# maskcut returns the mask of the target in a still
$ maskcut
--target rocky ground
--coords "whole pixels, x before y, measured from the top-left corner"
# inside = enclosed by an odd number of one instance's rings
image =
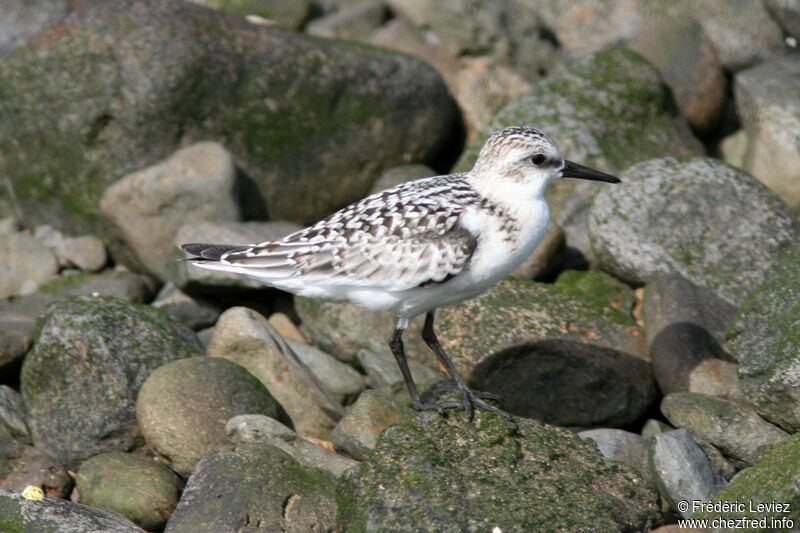
[[[729,528],[735,519],[748,519],[752,529],[787,530],[800,527],[800,95],[800,5],[794,1],[496,0],[334,0],[330,1],[16,0],[0,3],[0,441],[0,530],[9,532],[442,531],[677,531],[679,518],[708,518],[708,530]],[[176,245],[190,241],[254,242],[280,237],[371,192],[414,178],[470,167],[487,136],[509,125],[533,125],[552,138],[567,158],[621,176],[622,184],[556,183],[548,193],[553,222],[542,244],[515,274],[478,298],[439,311],[438,332],[459,370],[475,387],[501,394],[514,422],[481,411],[471,423],[460,412],[415,414],[386,341],[394,318],[347,305],[295,298],[250,281],[190,267]],[[423,387],[449,395],[443,373],[419,337],[421,323],[414,321],[406,334],[412,373]]]

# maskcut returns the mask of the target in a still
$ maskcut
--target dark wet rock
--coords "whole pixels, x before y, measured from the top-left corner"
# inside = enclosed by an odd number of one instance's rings
[[[10,471],[4,475],[0,487],[7,490],[23,491],[26,487],[32,485],[41,488],[46,495],[64,499],[69,498],[74,484],[73,480],[65,466],[50,456],[35,448],[25,445],[18,445],[16,450],[7,455],[9,461]]]
[[[99,229],[98,200],[104,189],[122,176],[160,160],[181,147],[203,140],[218,141],[234,154],[243,173],[242,181],[270,218],[310,222],[364,195],[381,170],[409,161],[432,162],[441,156],[442,146],[452,138],[458,111],[439,75],[423,62],[408,56],[310,37],[176,0],[105,0],[89,2],[0,64],[0,76],[4,81],[4,97],[0,106],[0,151],[8,155],[0,165],[15,195],[2,188],[0,199],[15,198],[20,211],[33,223],[49,222],[63,231],[78,227]]]
[[[506,532],[545,530],[644,530],[659,523],[655,493],[631,467],[603,459],[593,443],[579,439],[565,430],[522,419],[513,424],[494,414],[476,413],[476,420],[469,422],[462,416],[442,417],[434,412],[422,414],[415,422],[385,430],[367,461],[349,471],[339,491],[340,526],[350,531],[393,529],[433,531],[489,531],[495,526]]]
[[[29,294],[35,291],[38,286],[54,277],[58,270],[58,263],[54,254],[45,246],[33,237],[22,232],[8,235],[0,235],[0,263],[4,264],[0,272],[0,299],[15,295]]]
[[[225,424],[231,417],[242,414],[263,414],[290,423],[282,408],[258,380],[242,366],[223,358],[199,356],[178,360],[162,366],[152,372],[141,388],[136,405],[136,411],[141,430],[149,446],[166,461],[171,468],[183,477],[191,474],[196,464],[209,450],[229,443],[225,430]]]
[[[331,434],[331,439],[336,449],[362,461],[367,458],[370,451],[374,448],[381,433],[387,428],[393,425],[405,424],[413,420],[414,414],[412,410],[386,394],[379,391],[368,389],[362,393],[354,404],[349,407]]]
[[[213,325],[222,311],[213,303],[193,297],[181,291],[168,281],[161,289],[151,304],[152,306],[162,310],[190,328],[196,330]]]
[[[111,249],[116,261],[155,276],[162,280],[174,279],[177,266],[177,256],[172,243],[176,233],[183,225],[209,220],[221,222],[238,220],[240,215],[235,192],[235,169],[233,157],[223,146],[213,142],[202,142],[179,150],[163,161],[125,176],[107,188],[100,199],[100,211],[107,226],[107,233],[112,235]]]
[[[313,468],[323,472],[333,479],[340,477],[345,471],[359,463],[355,460],[313,443],[301,437],[291,429],[272,418],[261,415],[239,415],[230,419],[226,425],[226,432],[231,440],[235,443],[245,443],[252,442],[266,444],[278,448],[291,455],[302,466],[306,468]]]
[[[800,427],[800,392],[796,385],[800,376],[800,324],[797,319],[800,314],[800,247],[800,238],[779,259],[765,275],[765,281],[753,292],[734,318],[727,331],[727,345],[732,355],[739,363],[739,378],[746,398],[751,402],[762,417],[790,432],[796,432]]]
[[[110,452],[97,455],[82,463],[77,472],[76,485],[81,503],[93,507],[116,511],[148,531],[161,530],[166,523],[167,519],[177,504],[184,482],[165,465],[148,458],[119,452]]]
[[[517,99],[499,111],[493,120],[470,144],[457,164],[457,170],[468,170],[474,162],[480,148],[491,134],[511,124],[531,124],[551,138],[566,158],[613,174],[636,162],[666,155],[687,155],[704,153],[701,144],[693,137],[685,120],[676,115],[663,82],[656,69],[637,53],[627,49],[615,49],[596,53],[568,63],[534,86],[531,92]],[[550,184],[546,193],[553,219],[565,231],[567,242],[567,262],[577,265],[594,260],[586,231],[586,214],[594,194],[600,189],[620,186],[566,179]]]
[[[132,305],[113,297],[78,297],[53,304],[42,320],[42,326],[34,346],[24,360],[21,375],[21,390],[27,409],[28,421],[34,445],[70,466],[100,452],[116,450],[129,450],[143,443],[135,411],[136,394],[151,371],[166,362],[200,353],[200,345],[191,331],[152,307]]]
[[[24,401],[20,393],[6,385],[0,385],[0,425],[4,426],[12,437],[26,443],[30,443],[30,434],[25,417],[25,410]]]
[[[792,206],[800,205],[800,178],[796,170],[800,164],[800,148],[792,140],[792,135],[800,126],[800,105],[795,97],[800,87],[800,54],[796,54],[783,58],[774,58],[737,73],[733,80],[736,108],[743,129],[738,140],[738,145],[723,144],[723,154],[731,163],[748,171],[778,194]]]
[[[201,222],[184,225],[176,233],[174,241],[175,249],[179,249],[181,244],[198,242],[209,243],[249,244],[279,239],[297,230],[302,229],[300,225],[288,222],[275,222]],[[262,289],[266,286],[260,281],[243,276],[221,272],[216,272],[192,266],[191,262],[179,261],[174,272],[174,278],[170,280],[180,289],[202,288],[228,291],[232,288],[243,289]],[[180,257],[185,258],[186,254],[180,250]]]
[[[0,489],[0,529],[16,533],[40,533],[54,531],[61,533],[144,533],[144,530],[140,528],[121,515],[112,511],[97,509],[58,498],[46,497],[40,501],[27,500],[19,492]]]
[[[726,484],[726,480],[684,428],[654,435],[650,458],[660,492],[669,504],[672,510],[677,510],[684,517],[692,516],[691,502],[706,502],[715,497]],[[683,507],[682,501],[689,502],[689,507]]]
[[[742,394],[738,379],[736,363],[724,348],[724,331],[736,310],[734,306],[719,297],[710,290],[700,287],[677,275],[669,275],[657,278],[645,287],[642,310],[643,323],[650,350],[655,378],[664,394],[680,391],[697,392],[718,397],[740,398]]]
[[[224,312],[217,323],[206,353],[210,356],[225,358],[242,366],[255,376],[278,402],[284,407],[299,435],[326,439],[343,412],[342,407],[314,375],[309,368],[263,316],[246,307],[233,307]]]
[[[719,492],[710,504],[717,504],[717,511],[712,508],[695,513],[696,518],[712,518],[720,517],[732,519],[746,517],[756,520],[763,520],[768,524],[773,523],[772,529],[765,530],[784,531],[794,530],[800,521],[800,472],[797,467],[800,457],[800,435],[793,435],[777,445],[754,466],[739,473],[728,486]],[[721,502],[742,502],[742,507],[722,511]],[[794,526],[787,523],[786,519],[793,521]],[[777,508],[774,503],[785,504]]]
[[[384,2],[363,2],[358,4],[341,6],[339,10],[329,15],[315,20],[309,23],[305,30],[308,34],[328,38],[364,42],[368,41],[371,34],[382,26],[389,16],[389,12]]]
[[[168,521],[165,533],[193,533],[199,531],[236,531],[243,527],[253,530],[299,532],[327,532],[335,529],[337,508],[334,494],[335,484],[321,473],[303,468],[288,454],[272,446],[256,443],[246,443],[221,447],[211,451],[200,461],[187,483],[179,504]]]
[[[704,440],[714,445],[726,456],[731,458],[738,463],[750,466],[757,463],[762,456],[778,443],[788,437],[787,433],[762,419],[751,406],[741,401],[725,400],[690,392],[677,392],[666,396],[661,403],[661,411],[674,426],[687,429],[697,439]]]
[[[655,399],[656,389],[643,333],[631,316],[633,298],[629,288],[601,273],[569,271],[561,275],[555,284],[506,280],[474,299],[440,310],[438,325],[441,343],[452,357],[456,367],[473,387],[502,395],[504,408],[513,414],[540,419],[551,423],[586,427],[624,425],[638,419]]]
[[[710,158],[681,159],[667,157],[636,164],[621,174],[622,183],[616,186],[603,188],[595,198],[587,221],[593,248],[601,268],[633,284],[646,283],[663,274],[678,274],[697,285],[711,290],[737,307],[757,285],[763,281],[766,269],[800,232],[800,225],[787,205],[771,191],[747,173]]]
[[[19,360],[28,350],[33,342],[35,334],[35,318],[12,312],[4,311],[0,311],[0,367]]]

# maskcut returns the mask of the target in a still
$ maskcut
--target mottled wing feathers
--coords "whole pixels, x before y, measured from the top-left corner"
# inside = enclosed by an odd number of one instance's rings
[[[384,287],[399,290],[441,282],[460,272],[467,264],[477,244],[476,237],[459,225],[459,219],[468,203],[476,200],[476,193],[460,176],[430,178],[407,183],[366,198],[306,228],[277,241],[271,241],[244,247],[236,246],[218,256],[219,261],[234,268],[239,272],[250,271],[265,282],[301,276],[307,279],[324,278],[327,284],[360,285],[366,287]],[[213,246],[209,251],[188,245],[185,250],[207,260],[223,247]]]

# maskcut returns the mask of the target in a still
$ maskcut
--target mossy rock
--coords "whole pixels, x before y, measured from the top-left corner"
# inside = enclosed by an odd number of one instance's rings
[[[491,531],[495,526],[506,532],[550,531],[644,531],[657,524],[659,519],[655,492],[632,467],[603,458],[593,442],[581,439],[565,430],[522,419],[512,423],[495,414],[480,412],[472,423],[459,414],[445,418],[435,413],[426,413],[410,424],[392,427],[383,433],[367,461],[347,472],[338,492],[340,529],[352,532],[392,530],[452,532],[469,531]]]

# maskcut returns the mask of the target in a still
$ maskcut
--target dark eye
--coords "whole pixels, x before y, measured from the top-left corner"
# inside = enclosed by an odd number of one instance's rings
[[[531,157],[531,162],[532,161],[534,165],[539,166],[543,165],[547,160],[547,157],[543,154],[539,153],[541,154],[535,154],[535,155]]]

